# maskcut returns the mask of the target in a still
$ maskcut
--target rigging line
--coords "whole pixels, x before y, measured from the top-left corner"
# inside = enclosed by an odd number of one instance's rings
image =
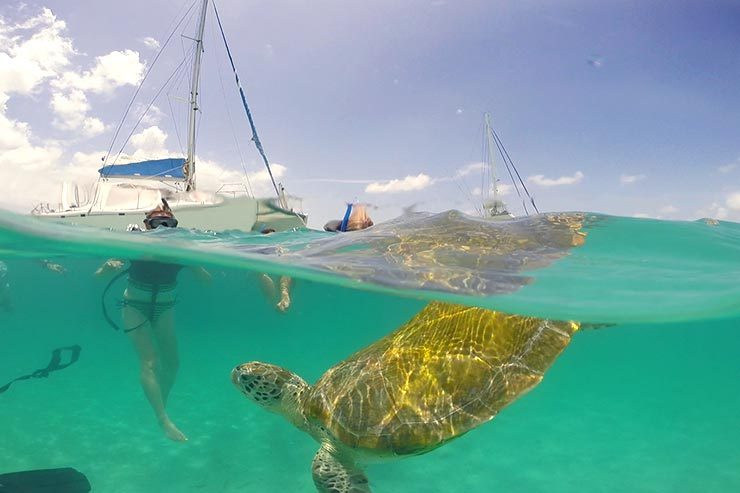
[[[496,145],[499,152],[502,157],[505,166],[514,186],[517,193],[521,199],[521,194],[516,180],[513,175],[509,166],[509,164],[506,160],[502,151],[502,144],[498,138],[495,134],[491,128],[492,134],[494,137],[494,142]]]
[[[115,158],[113,162],[114,166],[118,160],[128,142],[151,107],[157,99],[167,85],[172,79],[176,75],[180,68],[185,62],[185,60],[182,60],[176,69],[165,82],[164,84],[157,92],[150,102],[145,111],[141,114],[139,118],[124,141]]]
[[[172,101],[168,92],[167,99],[168,105],[170,109],[170,113],[173,117],[172,119],[175,132],[177,139],[180,152],[184,154],[184,148],[182,144],[182,139],[179,131],[179,127],[177,125],[177,118],[174,117],[175,111],[172,105]]]
[[[281,195],[276,183],[268,160],[266,156],[262,145],[258,136],[256,128],[242,87],[239,78],[226,38],[215,2],[212,2],[214,10],[231,66],[234,73],[237,86],[238,86],[242,102],[248,118],[252,133],[252,139],[260,154],[266,167],[278,199],[283,207],[287,209],[287,205]]]
[[[537,207],[533,197],[529,192],[524,181],[521,177],[516,167],[508,154],[508,153],[500,140],[496,134],[496,137],[499,141],[502,149],[509,163],[514,170],[520,183],[526,194],[536,213],[540,213]],[[527,211],[527,207],[522,196],[522,202],[526,212]]]
[[[508,161],[504,158],[508,171],[513,183],[517,188],[517,182],[512,175],[510,168],[513,168],[516,172],[516,168],[513,164],[513,162]],[[518,194],[519,197],[526,215],[529,215],[529,211],[526,202],[525,198],[520,194]],[[527,197],[531,200],[533,200],[529,193],[525,190]],[[521,177],[518,178],[520,183],[524,188],[524,184],[521,181]],[[503,143],[500,143],[502,148],[503,148]],[[498,151],[501,153],[501,150]]]
[[[529,215],[528,209],[519,189],[517,182],[512,173],[510,167],[509,163],[506,159],[502,150],[503,144],[495,133],[491,127],[491,133],[494,138],[493,139],[502,158],[507,171],[511,179],[516,191],[518,196],[522,202],[523,207],[526,215]]]
[[[104,158],[103,167],[107,164],[108,160],[124,122],[137,96],[146,80],[151,73],[159,58],[167,46],[177,30],[194,6],[196,1],[193,2],[186,12],[177,23],[168,36],[165,42],[161,47],[145,74],[134,93],[120,120],[115,132],[108,150]]]
[[[186,73],[185,65],[181,63],[180,73],[172,84],[170,84],[166,94],[167,98],[167,102],[170,109],[170,113],[177,138],[180,153],[185,154],[184,146],[183,146],[181,133],[177,123],[180,119],[179,116],[175,114],[175,108],[172,103],[173,93],[176,94],[185,79],[184,73]],[[183,52],[183,59],[186,59],[186,54]]]
[[[466,183],[463,182],[461,185],[462,179],[463,178],[459,178],[454,180],[454,181],[457,186],[459,190],[468,200],[473,207],[473,208],[478,215],[483,216],[483,210],[481,209],[473,198]],[[466,186],[463,188],[463,184]]]
[[[233,118],[226,98],[226,92],[223,80],[222,71],[222,67],[221,60],[217,57],[213,57],[216,58],[217,70],[222,91],[222,95],[230,126],[233,139],[239,156],[239,160],[245,176],[247,184],[248,192],[254,198],[254,192],[251,186],[251,183],[242,151],[239,144],[239,140],[236,134]],[[210,34],[215,37],[215,28]],[[214,23],[213,19],[211,19],[211,23]],[[215,41],[213,46],[216,46]]]
[[[184,97],[178,95],[178,93],[188,94],[188,90],[183,90],[183,86],[186,81],[189,83],[191,68],[191,64],[182,66],[181,72],[176,81],[169,86],[171,88],[167,91],[168,103],[170,106],[173,123],[178,139],[181,154],[185,155],[187,151],[183,145],[179,127],[177,121],[186,121],[189,110],[185,112],[181,111],[176,116],[175,109],[172,104],[172,99],[179,99],[184,100]],[[191,44],[188,50],[183,49],[183,59],[191,60],[194,54],[194,50]]]
[[[488,160],[488,155],[487,151],[488,145],[488,136],[484,134],[484,137],[481,143],[481,155],[483,158],[482,164],[481,181],[480,187],[481,191],[481,198],[483,202],[487,201],[489,193],[488,186],[490,180],[488,179],[487,175],[489,171]]]
[[[506,156],[510,161],[513,168],[521,184],[530,199],[531,202],[538,214],[540,212],[535,204],[534,199],[528,190],[516,167],[506,151],[506,150],[502,143],[501,146]],[[500,140],[497,134],[492,129],[493,133],[497,140],[501,141]]]

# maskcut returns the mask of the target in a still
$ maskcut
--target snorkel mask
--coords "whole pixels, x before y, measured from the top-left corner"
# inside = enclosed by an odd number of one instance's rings
[[[161,216],[155,216],[144,219],[144,224],[150,229],[155,229],[161,226],[170,228],[174,228],[178,226],[178,221],[175,217]]]
[[[159,206],[154,210],[149,213],[143,222],[148,229],[155,229],[161,226],[172,228],[177,227],[178,221],[174,216],[170,207],[166,199],[161,198],[163,206]]]

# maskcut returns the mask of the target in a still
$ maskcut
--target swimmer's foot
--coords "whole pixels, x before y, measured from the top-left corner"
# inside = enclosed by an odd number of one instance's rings
[[[283,298],[276,304],[276,308],[281,312],[285,313],[288,309],[290,306],[290,298]]]
[[[167,437],[171,440],[179,442],[184,442],[189,439],[174,425],[175,424],[168,419],[161,422],[160,424]]]

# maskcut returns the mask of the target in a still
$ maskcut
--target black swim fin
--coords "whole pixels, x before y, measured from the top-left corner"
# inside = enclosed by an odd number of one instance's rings
[[[72,468],[60,468],[58,469],[49,469],[0,474],[0,493],[87,493],[91,491],[91,486],[85,475]]]

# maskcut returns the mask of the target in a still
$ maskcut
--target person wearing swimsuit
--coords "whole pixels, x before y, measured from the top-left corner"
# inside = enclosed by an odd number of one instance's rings
[[[179,365],[179,360],[174,325],[174,306],[176,302],[175,290],[178,272],[186,266],[147,260],[132,260],[128,270],[128,283],[123,295],[122,305],[123,329],[133,344],[140,362],[140,381],[146,397],[153,410],[166,436],[175,441],[186,441],[187,437],[174,424],[165,410],[170,392],[174,384]],[[147,214],[144,222],[147,232],[158,227],[177,227],[177,221],[165,200],[162,205]],[[110,259],[95,273],[99,275],[122,269],[124,265],[122,260]],[[194,268],[197,275],[203,279],[210,279],[210,274],[202,268]]]

